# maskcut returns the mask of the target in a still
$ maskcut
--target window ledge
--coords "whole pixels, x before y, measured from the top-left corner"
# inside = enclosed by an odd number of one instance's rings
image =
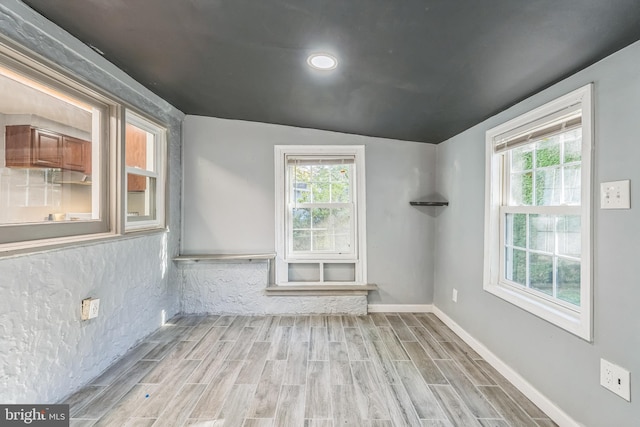
[[[588,342],[592,341],[591,329],[589,318],[585,313],[576,312],[554,304],[544,299],[523,291],[518,290],[506,285],[496,284],[491,285],[485,285],[484,290],[538,317],[583,339]]]
[[[144,237],[157,234],[161,234],[170,232],[166,227],[142,230],[135,233],[120,234],[109,232],[75,236],[62,237],[49,239],[0,244],[0,259],[10,258],[31,255],[41,253],[94,245],[99,244]]]
[[[174,258],[173,261],[178,264],[207,263],[239,263],[259,261],[269,261],[275,258],[275,253],[256,253],[254,254],[204,254],[184,255],[180,255]]]
[[[363,295],[367,295],[369,291],[373,291],[378,290],[378,286],[374,284],[358,285],[337,285],[315,284],[309,284],[307,285],[270,285],[265,290],[266,296],[340,296]]]

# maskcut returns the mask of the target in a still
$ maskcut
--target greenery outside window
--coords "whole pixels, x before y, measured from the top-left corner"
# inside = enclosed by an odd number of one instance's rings
[[[487,132],[487,193],[485,227],[485,242],[486,248],[484,289],[533,313],[587,340],[591,339],[591,231],[590,218],[592,128],[591,115],[591,86],[587,86],[510,121]]]

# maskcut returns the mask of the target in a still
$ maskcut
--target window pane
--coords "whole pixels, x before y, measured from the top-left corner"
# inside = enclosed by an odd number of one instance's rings
[[[311,201],[311,196],[310,187],[308,183],[302,182],[293,183],[291,195],[293,199],[292,201],[294,204],[299,203],[307,203]]]
[[[562,300],[578,306],[580,305],[580,280],[581,276],[580,269],[580,262],[576,261],[559,258],[558,260],[557,277],[557,297]]]
[[[335,252],[347,253],[351,251],[351,239],[350,232],[341,233],[337,232],[334,237],[335,245]]]
[[[330,182],[331,170],[332,165],[324,165],[318,164],[320,165],[312,165],[311,168],[312,171],[311,180],[315,182]]]
[[[526,285],[526,251],[510,248],[506,248],[506,279],[510,280],[519,284]]]
[[[310,209],[305,209],[295,208],[292,210],[293,222],[293,226],[294,230],[303,228],[307,229],[311,227],[311,213]]]
[[[324,208],[316,208],[312,210],[312,228],[317,229],[322,228],[326,228],[329,226],[328,222],[330,215],[330,209]]]
[[[517,148],[512,151],[511,158],[511,170],[514,172],[519,172],[524,171],[531,170],[533,165],[533,154],[532,145],[523,147]]]
[[[317,231],[313,230],[312,233],[312,250],[317,251],[327,251],[332,250],[332,240],[330,234],[326,231]]]
[[[546,206],[559,205],[561,198],[561,185],[560,168],[548,168],[550,169],[536,170],[536,206]]]
[[[574,216],[559,216],[557,224],[558,254],[576,257],[580,257],[581,251],[581,217],[576,215]]]
[[[336,182],[348,182],[351,173],[352,165],[335,165],[331,167],[331,181]]]
[[[581,202],[581,166],[569,166],[563,168],[564,188],[564,203],[572,205],[579,205]]]
[[[127,191],[127,221],[147,221],[156,219],[156,179],[154,178],[131,174],[127,174],[127,179],[129,188],[131,182],[142,183],[139,189]]]
[[[554,136],[549,138],[548,138],[541,141],[536,144],[536,167],[539,168],[560,165],[560,149],[559,136]]]
[[[526,248],[526,214],[506,214],[506,244],[511,246],[515,246],[523,248]]]
[[[350,196],[349,187],[348,183],[337,182],[339,183],[331,183],[331,202],[336,203],[350,203]]]
[[[564,135],[564,163],[576,162],[581,160],[582,138],[581,140],[582,129],[580,128],[572,131],[566,132]]]
[[[125,143],[126,147],[126,166],[130,167],[134,167],[150,171],[156,171],[154,155],[155,151],[155,138],[153,134],[137,127],[127,122],[126,127]]]
[[[293,251],[307,251],[311,250],[311,231],[300,231],[294,230],[292,234],[293,242]]]
[[[530,214],[529,219],[530,240],[529,244],[530,249],[554,253],[555,234],[555,216]]]
[[[312,203],[326,203],[330,202],[331,193],[330,190],[330,182],[314,182],[312,185]]]
[[[347,208],[336,208],[332,209],[333,227],[339,230],[351,230],[352,208],[350,207]]]
[[[16,224],[96,220],[100,219],[99,152],[100,128],[103,118],[98,109],[72,95],[41,83],[22,73],[15,72],[0,65],[0,225]],[[96,160],[96,167],[92,168],[92,160]]]
[[[553,260],[552,256],[530,253],[530,258],[529,262],[530,268],[530,287],[546,294],[553,295]]]
[[[533,201],[532,193],[533,195],[533,174],[529,171],[528,173],[516,174],[511,174],[510,190],[511,192],[511,205],[532,205]]]

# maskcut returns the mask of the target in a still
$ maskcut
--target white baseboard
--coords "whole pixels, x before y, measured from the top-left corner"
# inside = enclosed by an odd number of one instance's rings
[[[434,308],[432,304],[369,304],[368,307],[368,313],[403,312],[426,313],[432,313]]]
[[[556,423],[561,427],[583,427],[578,423],[528,382],[513,369],[500,359],[481,343],[474,338],[460,326],[437,307],[433,306],[433,313],[439,318],[454,332],[509,381],[544,412]]]

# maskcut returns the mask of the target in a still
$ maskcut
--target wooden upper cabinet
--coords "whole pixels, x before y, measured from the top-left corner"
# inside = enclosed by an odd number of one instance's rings
[[[5,159],[7,167],[49,167],[56,168],[61,166],[61,136],[57,134],[37,129],[27,125],[20,125],[16,126],[7,126],[5,137]]]
[[[5,151],[6,167],[19,167],[26,168],[30,167],[57,168],[78,171],[87,174],[91,174],[91,142],[27,125],[6,126]]]
[[[147,169],[147,133],[139,128],[127,123],[125,137],[126,150],[125,157],[127,167],[137,167],[143,169]],[[127,192],[146,191],[146,176],[128,174],[127,179]]]
[[[58,134],[38,129],[31,128],[32,138],[32,165],[49,168],[58,168],[62,167],[62,136]]]
[[[82,172],[87,175],[91,174],[91,142],[68,136],[63,136],[62,143],[62,168],[64,169]]]

